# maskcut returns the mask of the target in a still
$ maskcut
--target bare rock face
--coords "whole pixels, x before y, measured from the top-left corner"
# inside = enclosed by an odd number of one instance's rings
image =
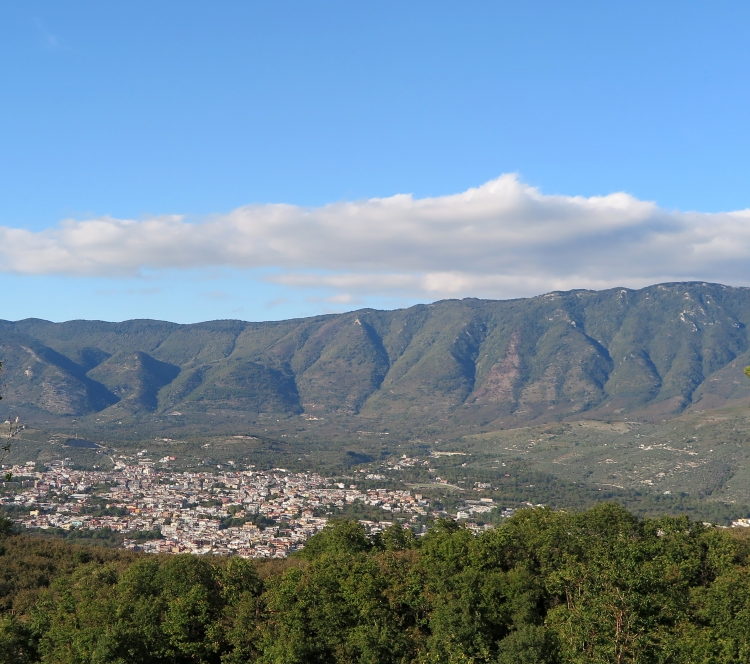
[[[521,381],[522,363],[519,351],[519,333],[516,329],[511,335],[505,355],[501,359],[494,363],[481,382],[481,387],[476,388],[472,393],[473,403],[478,404],[492,403],[505,404],[512,408],[517,402],[516,390]]]
[[[408,428],[440,423],[483,425],[503,423],[507,426],[571,417],[587,411],[590,417],[619,415],[646,418],[670,417],[692,407],[714,407],[750,396],[750,384],[741,373],[749,360],[750,289],[700,283],[672,283],[636,290],[572,291],[519,300],[450,300],[390,312],[371,310],[297,320],[262,323],[219,321],[188,325],[143,320],[118,323],[84,321],[56,324],[34,319],[16,322],[0,321],[0,352],[6,385],[3,406],[59,415],[87,415],[109,410],[135,415],[214,411],[287,416],[309,412],[330,418],[365,418]]]

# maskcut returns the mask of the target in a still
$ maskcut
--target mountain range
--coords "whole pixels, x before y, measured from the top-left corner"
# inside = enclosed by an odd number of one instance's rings
[[[662,420],[690,410],[712,408],[750,398],[750,384],[741,371],[750,361],[750,289],[699,282],[661,284],[641,289],[577,290],[513,300],[448,300],[391,311],[364,309],[348,313],[263,323],[224,320],[185,325],[151,320],[50,322],[42,320],[0,321],[0,358],[3,364],[3,408],[34,420],[142,418],[175,414],[243,416],[256,423],[260,419],[314,418],[406,429],[423,426],[506,428],[569,418]]]

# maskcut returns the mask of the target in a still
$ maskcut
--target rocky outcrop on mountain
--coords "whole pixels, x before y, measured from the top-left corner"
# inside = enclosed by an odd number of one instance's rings
[[[665,418],[695,407],[714,407],[750,396],[741,368],[750,362],[747,326],[750,322],[750,289],[702,283],[668,283],[641,289],[556,292],[533,298],[502,301],[469,299],[444,301],[393,311],[362,310],[350,313],[268,323],[216,321],[187,326],[143,319],[114,324],[97,321],[48,322],[40,320],[0,321],[0,349],[5,383],[3,407],[44,414],[79,416],[110,413],[241,412],[249,416],[311,414],[416,424],[443,421],[505,427],[590,413],[588,417]]]

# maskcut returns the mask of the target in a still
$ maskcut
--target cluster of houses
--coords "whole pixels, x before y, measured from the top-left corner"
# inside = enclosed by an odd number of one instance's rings
[[[359,502],[382,511],[387,520],[361,521],[371,530],[376,531],[395,522],[409,524],[424,516],[434,516],[430,501],[417,492],[382,488],[358,489],[356,484],[338,482],[315,473],[293,473],[280,468],[267,471],[229,467],[219,471],[181,472],[169,470],[170,457],[152,461],[145,450],[134,457],[119,457],[113,470],[74,470],[68,460],[54,461],[42,471],[32,463],[11,468],[16,489],[1,498],[6,506],[12,505],[18,523],[28,528],[107,529],[124,535],[124,546],[150,552],[216,554],[232,554],[247,557],[283,557],[300,548],[309,537],[323,528],[329,518],[347,505]],[[456,516],[462,518],[489,511],[494,507],[490,499],[467,502],[467,507]],[[145,532],[154,532],[154,537],[144,540]],[[366,479],[373,481],[377,476],[369,474]]]

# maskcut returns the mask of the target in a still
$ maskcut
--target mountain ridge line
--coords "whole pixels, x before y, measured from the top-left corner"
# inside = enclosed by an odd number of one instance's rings
[[[57,323],[36,319],[0,322],[0,351],[6,384],[3,405],[33,418],[107,418],[164,416],[176,410],[187,415],[214,412],[255,422],[264,417],[326,416],[331,422],[365,419],[404,429],[444,427],[501,428],[575,417],[663,419],[693,408],[714,408],[750,397],[750,386],[743,384],[742,370],[750,361],[750,288],[693,281],[658,284],[641,289],[571,290],[509,300],[451,299],[394,310],[366,309],[278,321],[252,322],[228,319],[185,324],[143,319],[115,322],[76,320]]]

